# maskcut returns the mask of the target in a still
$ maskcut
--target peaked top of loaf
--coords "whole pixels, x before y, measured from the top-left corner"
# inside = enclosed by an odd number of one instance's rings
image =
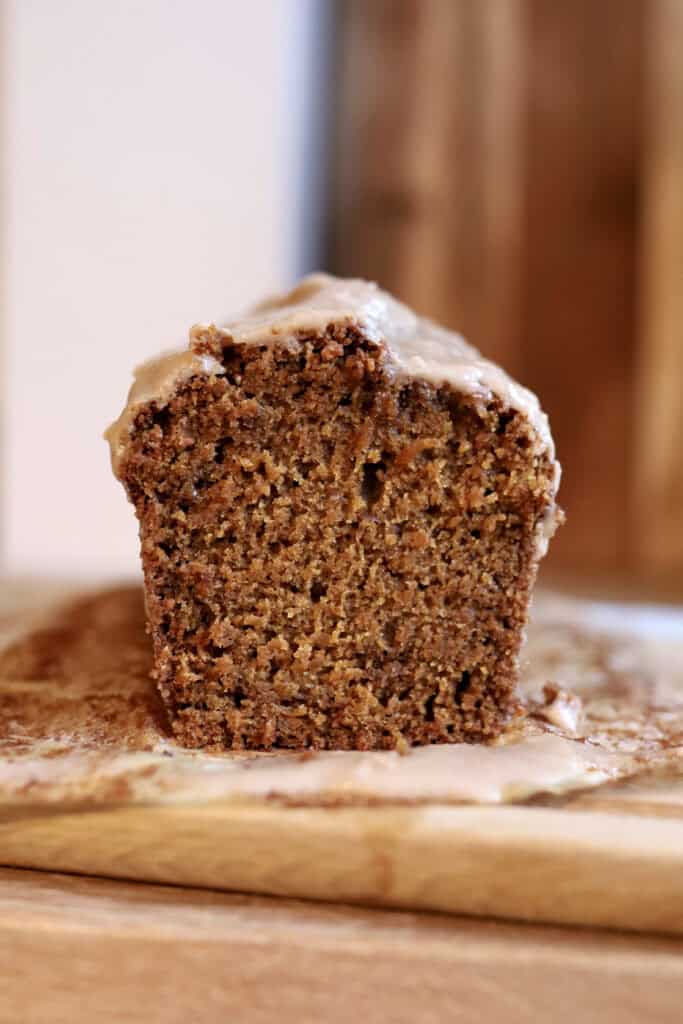
[[[547,418],[534,394],[514,381],[500,367],[486,359],[460,335],[421,317],[373,283],[358,279],[344,279],[317,272],[304,278],[292,291],[269,298],[255,306],[240,318],[227,320],[222,326],[199,324],[191,328],[189,349],[159,357],[138,368],[123,413],[104,435],[110,443],[113,469],[117,474],[137,410],[152,400],[160,407],[168,402],[179,383],[196,374],[222,374],[223,368],[217,360],[196,351],[207,331],[216,331],[234,344],[261,344],[276,343],[305,333],[323,330],[330,324],[358,327],[371,342],[386,345],[390,367],[397,376],[425,379],[438,385],[450,383],[458,390],[485,400],[495,397],[526,416],[537,435],[539,447],[554,460],[555,452]],[[556,463],[556,483],[559,484],[559,467]]]

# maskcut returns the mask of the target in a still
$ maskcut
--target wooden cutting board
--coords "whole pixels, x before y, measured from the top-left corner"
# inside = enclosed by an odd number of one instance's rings
[[[148,676],[149,660],[139,589],[129,586],[73,596],[46,586],[5,586],[0,625],[0,864],[250,892],[570,924],[596,925],[674,933],[683,933],[683,672],[683,616],[673,609],[624,609],[546,597],[537,610],[525,675],[532,713],[498,749],[440,748],[408,755],[275,755],[250,758],[189,755],[173,745]],[[556,723],[535,694],[544,679],[582,694],[585,721],[577,735]]]

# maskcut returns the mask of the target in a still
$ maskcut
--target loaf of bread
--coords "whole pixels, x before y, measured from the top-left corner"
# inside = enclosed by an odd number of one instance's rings
[[[374,285],[313,274],[290,293],[261,304],[236,323],[194,326],[188,351],[164,357],[139,369],[124,412],[108,432],[114,471],[124,485],[139,520],[146,603],[158,685],[178,739],[188,746],[235,749],[372,749],[431,743],[480,742],[497,737],[514,709],[519,651],[537,567],[559,518],[555,499],[560,475],[546,418],[534,396],[451,332],[420,318]]]

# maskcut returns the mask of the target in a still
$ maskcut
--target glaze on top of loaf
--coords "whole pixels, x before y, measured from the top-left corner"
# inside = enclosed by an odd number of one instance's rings
[[[216,359],[198,351],[208,330],[216,332],[233,344],[277,344],[305,333],[324,331],[327,325],[359,327],[369,341],[387,347],[389,367],[397,376],[428,381],[436,385],[450,384],[459,391],[486,400],[496,397],[526,417],[536,436],[539,450],[545,451],[555,466],[555,492],[559,486],[560,470],[548,421],[535,394],[514,381],[504,370],[483,356],[460,335],[420,316],[373,283],[358,279],[344,279],[317,272],[306,277],[290,292],[266,299],[238,319],[229,320],[221,327],[202,323],[191,328],[189,349],[159,357],[137,368],[124,411],[104,434],[110,445],[112,466],[117,477],[137,410],[153,400],[159,408],[166,404],[179,383],[196,374],[222,374],[224,369]],[[555,518],[553,513],[538,538],[540,547],[554,532]]]

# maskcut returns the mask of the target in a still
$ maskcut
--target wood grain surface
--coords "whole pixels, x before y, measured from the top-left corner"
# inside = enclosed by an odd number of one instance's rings
[[[0,1023],[9,1024],[79,1024],[83,1022],[146,1024],[210,1024],[231,1019],[243,1024],[339,1024],[360,1019],[370,1024],[434,1024],[445,1021],[472,1024],[593,1024],[673,1024],[679,1020],[683,991],[683,944],[682,940],[463,919],[444,915],[372,910],[7,870],[0,870]]]
[[[463,332],[472,342],[538,393],[550,419],[564,473],[560,497],[568,520],[551,545],[550,563],[567,568],[654,571],[683,569],[683,461],[677,441],[681,431],[683,352],[683,74],[680,56],[683,6],[679,0],[479,0],[348,0],[342,5],[341,66],[332,266],[341,272],[373,278],[421,311]]]
[[[683,459],[679,440],[683,429],[683,218],[683,62],[680,55],[683,36],[683,4],[678,0],[656,0],[651,9],[649,29],[645,37],[648,75],[647,106],[647,145],[644,159],[643,188],[641,339],[638,356],[641,385],[638,396],[639,430],[635,435],[637,470],[634,481],[637,516],[634,534],[641,564],[665,568],[683,565],[683,528],[680,517],[683,506]]]

